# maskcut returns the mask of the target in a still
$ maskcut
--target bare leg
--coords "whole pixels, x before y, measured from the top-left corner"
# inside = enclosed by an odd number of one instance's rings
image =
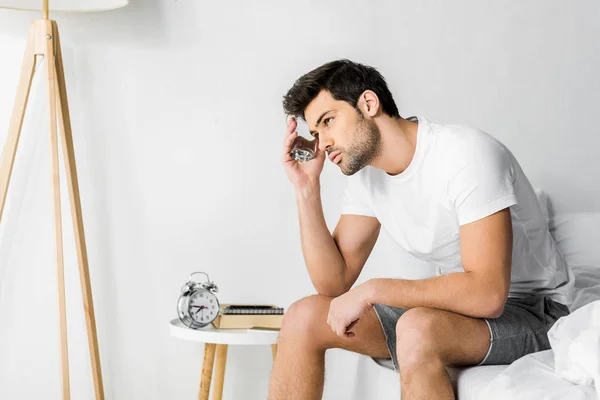
[[[447,400],[456,398],[446,368],[448,366],[455,366],[476,365],[485,357],[490,345],[490,335],[488,326],[483,319],[472,318],[459,314],[443,310],[418,307],[407,311],[399,320],[396,326],[396,332],[397,354],[401,378],[402,400],[415,400],[419,399],[436,400]]]
[[[378,318],[373,310],[362,317],[352,330],[356,335],[351,338],[343,338],[334,334],[326,322],[330,303],[332,298],[324,296],[316,295],[301,300],[293,304],[286,313],[278,341],[278,349],[271,377],[268,400],[310,400],[322,398],[324,382],[324,358],[326,350],[332,348],[340,348],[374,357],[389,358],[390,356]]]

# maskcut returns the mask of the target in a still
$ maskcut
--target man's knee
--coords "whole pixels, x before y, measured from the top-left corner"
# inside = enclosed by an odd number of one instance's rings
[[[326,323],[327,315],[331,298],[319,295],[313,295],[301,299],[293,303],[285,313],[279,337],[280,341],[284,341],[288,339],[296,341],[300,341],[307,339],[313,342],[318,341],[318,332],[322,329],[322,325]]]
[[[436,334],[437,336],[435,311],[429,308],[423,307],[417,307],[407,311],[401,316],[396,325],[396,351],[399,364],[408,366],[421,363],[426,360],[436,356]]]

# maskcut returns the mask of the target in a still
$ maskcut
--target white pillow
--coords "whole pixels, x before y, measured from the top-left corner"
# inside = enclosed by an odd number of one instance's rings
[[[600,270],[600,212],[575,212],[555,216],[551,220],[549,224],[550,231],[567,262],[572,266],[596,266]]]

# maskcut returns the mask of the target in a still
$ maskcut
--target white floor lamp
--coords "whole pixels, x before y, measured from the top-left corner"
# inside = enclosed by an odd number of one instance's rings
[[[89,272],[81,206],[67,96],[59,34],[56,22],[47,18],[50,11],[99,11],[117,8],[127,5],[129,0],[53,0],[50,6],[48,0],[0,0],[0,8],[43,11],[43,19],[33,21],[31,24],[7,139],[0,166],[0,223],[2,216],[32,81],[38,56],[42,56],[46,63],[49,109],[54,211],[58,292],[58,310],[60,333],[60,356],[63,400],[68,400],[70,396],[68,353],[66,325],[66,311],[60,192],[58,136],[58,128],[60,128],[65,168],[70,196],[71,209],[82,290],[87,332],[96,399],[104,399],[104,393]]]

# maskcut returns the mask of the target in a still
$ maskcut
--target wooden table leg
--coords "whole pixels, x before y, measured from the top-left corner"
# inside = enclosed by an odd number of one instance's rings
[[[277,344],[273,344],[271,345],[273,361],[275,361],[276,356],[277,352],[278,346]]]
[[[204,356],[200,386],[198,397],[199,400],[208,400],[209,398],[210,389],[213,370],[214,361],[215,357],[216,344],[210,343],[205,344]]]
[[[218,344],[216,350],[216,367],[214,384],[213,393],[213,400],[221,400],[222,398],[224,379],[225,370],[228,345],[226,344]]]

